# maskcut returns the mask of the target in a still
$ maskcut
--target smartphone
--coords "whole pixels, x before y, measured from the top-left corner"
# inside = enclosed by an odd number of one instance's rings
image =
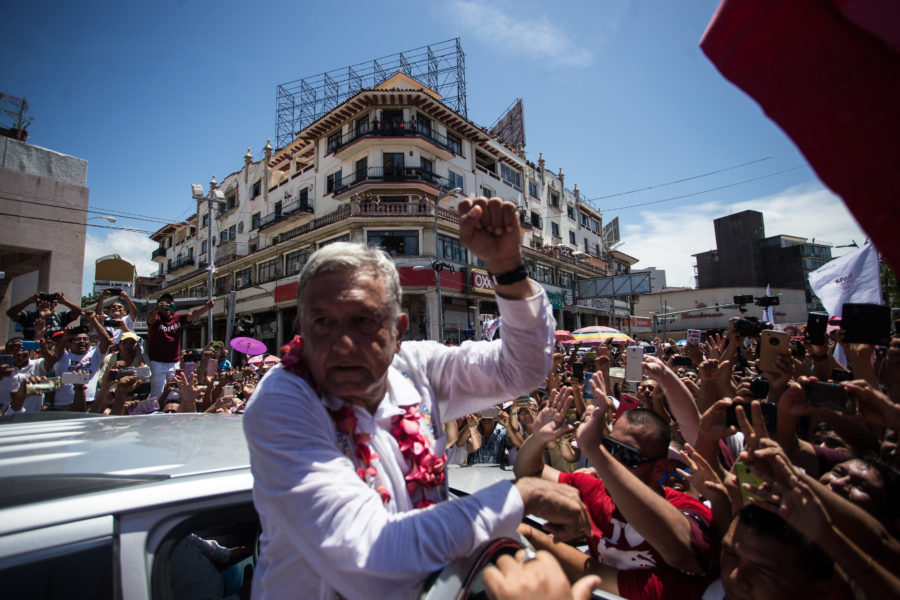
[[[40,350],[40,342],[33,340],[23,340],[21,343],[23,350]]]
[[[13,363],[13,356],[9,354],[0,354],[0,365],[12,365]]]
[[[777,426],[777,404],[766,402],[760,402],[763,418],[766,428],[771,435],[775,433]],[[731,426],[739,426],[738,420],[736,414],[736,407],[739,406],[743,407],[746,416],[752,425],[753,419],[751,407],[751,402],[736,402],[727,408],[726,415],[726,425]]]
[[[207,362],[206,367],[206,373],[207,377],[213,377],[216,375],[218,368],[218,363],[216,359],[212,359]]]
[[[234,390],[234,386],[230,384],[223,386],[223,396],[226,397],[234,397],[235,393]]]
[[[760,342],[759,349],[760,357],[758,367],[760,371],[777,372],[775,365],[775,360],[779,355],[790,356],[790,335],[786,332],[771,330],[763,330],[760,335]]]
[[[71,372],[65,372],[61,374],[60,379],[61,384],[66,385],[72,384],[81,385],[87,385],[89,382],[91,377],[91,373],[85,372],[81,373]]]
[[[144,400],[150,395],[151,389],[151,382],[143,382],[138,384],[131,394],[133,398]]]
[[[693,362],[691,358],[683,355],[680,355],[673,358],[673,366],[678,367],[693,367]]]
[[[106,291],[108,294],[117,296],[121,294],[122,290],[122,288],[108,288]]]
[[[584,364],[581,362],[575,362],[572,366],[572,373],[575,378],[582,382],[583,382],[584,378]]]
[[[734,470],[740,489],[742,498],[744,505],[749,504],[751,497],[756,497],[762,500],[758,495],[744,489],[742,484],[747,483],[757,488],[764,482],[761,478],[750,470],[745,463],[739,461],[734,463]]]
[[[642,368],[643,348],[639,346],[630,346],[626,348],[625,382],[640,382],[642,378]]]
[[[842,369],[832,369],[831,376],[831,380],[836,383],[853,380],[853,376],[852,372]]]
[[[805,385],[806,401],[811,406],[818,407],[841,412],[848,414],[856,414],[857,410],[856,400],[851,393],[838,383],[822,382],[818,382]]]
[[[844,331],[844,342],[880,345],[888,345],[890,341],[890,306],[879,304],[867,304],[845,303],[842,309],[842,322],[841,327]]]
[[[201,352],[194,350],[184,353],[184,359],[185,363],[191,362],[192,363],[198,363],[201,358]]]
[[[121,323],[121,320],[113,319],[106,319],[103,324],[106,327],[120,327]]]
[[[57,295],[52,293],[40,293],[39,295],[39,299],[43,301],[50,302],[56,301],[57,299]]]
[[[628,411],[638,407],[641,401],[636,397],[629,394],[622,393],[619,404],[616,410],[613,421],[617,420],[621,415]]]
[[[191,379],[197,367],[197,362],[185,362],[183,366],[184,376],[189,380]]]
[[[242,370],[238,369],[238,370],[233,371],[231,375],[233,381],[236,382],[242,382],[244,378],[244,373]]]
[[[697,329],[688,329],[686,333],[686,342],[695,344],[699,346],[701,342],[701,330]]]
[[[491,407],[481,411],[481,418],[493,418],[495,419],[499,417],[500,408],[495,407]]]
[[[123,378],[136,375],[135,370],[131,369],[119,369],[112,378],[115,380],[119,380]]]
[[[132,415],[138,414],[151,414],[159,411],[158,399],[154,397],[149,397],[141,400],[127,412]]]
[[[825,339],[828,322],[829,317],[827,313],[815,312],[811,312],[808,316],[806,332],[809,340],[811,344],[821,346],[825,345]]]

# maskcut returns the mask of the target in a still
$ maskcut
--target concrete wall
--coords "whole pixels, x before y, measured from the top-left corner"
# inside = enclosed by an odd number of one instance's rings
[[[80,299],[89,190],[85,186],[87,161],[7,138],[0,138],[0,268],[10,280],[10,285],[0,304],[0,337],[12,335],[14,330],[5,313],[10,306],[38,291],[62,292],[70,302],[78,304]]]

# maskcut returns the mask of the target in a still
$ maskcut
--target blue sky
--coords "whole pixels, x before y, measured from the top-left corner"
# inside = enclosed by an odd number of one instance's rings
[[[694,253],[714,248],[713,218],[750,208],[764,212],[767,234],[795,234],[841,244],[866,238],[839,200],[823,186],[790,141],[745,94],[722,78],[698,48],[699,41],[719,2],[711,0],[678,3],[635,0],[577,1],[562,3],[453,0],[416,6],[398,2],[287,3],[183,2],[30,2],[7,6],[0,29],[5,55],[0,91],[27,98],[34,118],[29,142],[88,160],[91,209],[124,211],[148,220],[119,218],[115,226],[154,231],[165,221],[182,220],[194,211],[189,186],[239,170],[248,147],[258,159],[268,138],[275,138],[275,91],[279,83],[460,36],[466,56],[469,119],[489,126],[517,96],[524,99],[528,158],[535,160],[542,151],[550,169],[563,169],[568,187],[576,184],[608,220],[620,216],[624,252],[641,259],[637,266],[666,268],[670,285],[691,285]],[[149,254],[156,245],[143,234],[91,226],[86,254],[86,285],[91,284],[93,259],[114,251],[136,262],[141,275],[156,270]]]

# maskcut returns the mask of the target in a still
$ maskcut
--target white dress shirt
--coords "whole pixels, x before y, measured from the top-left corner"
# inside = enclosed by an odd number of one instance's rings
[[[353,406],[360,430],[373,436],[369,446],[378,456],[378,478],[392,496],[386,505],[377,492],[357,475],[355,464],[341,452],[336,426],[325,407],[338,408],[343,402],[333,397],[320,398],[305,381],[278,365],[260,381],[244,415],[244,427],[251,453],[255,503],[262,525],[261,552],[253,583],[253,598],[334,598],[335,591],[347,598],[414,598],[424,577],[457,558],[468,555],[493,537],[513,535],[525,509],[521,497],[510,482],[500,482],[467,497],[414,511],[404,480],[408,465],[390,431],[391,417],[404,411],[399,407],[422,403],[422,429],[438,456],[443,455],[446,438],[440,423],[525,394],[540,385],[552,366],[555,321],[544,291],[524,300],[496,299],[503,315],[502,341],[468,342],[452,349],[435,342],[403,342],[388,371],[388,392],[373,416],[360,406]]]

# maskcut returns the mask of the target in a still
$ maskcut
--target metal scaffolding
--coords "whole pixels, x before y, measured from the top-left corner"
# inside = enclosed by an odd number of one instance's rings
[[[467,118],[465,56],[458,37],[445,41],[352,65],[278,85],[276,95],[276,145],[279,150],[294,141],[295,134],[362,89],[376,86],[399,70],[422,83],[440,95],[443,103],[456,112]]]

